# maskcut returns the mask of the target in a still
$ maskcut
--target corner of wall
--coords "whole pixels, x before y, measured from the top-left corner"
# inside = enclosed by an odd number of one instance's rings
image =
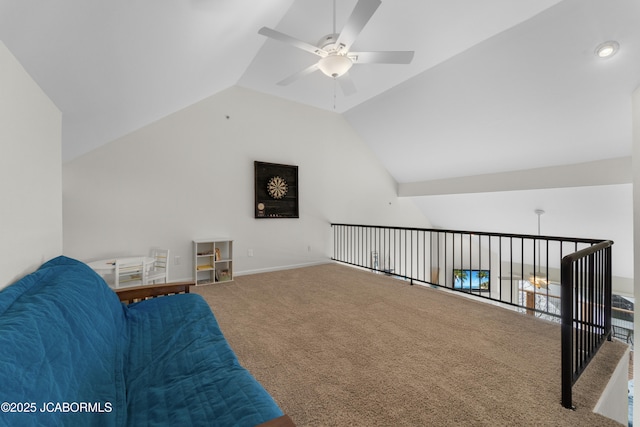
[[[0,41],[0,84],[3,88],[3,95],[0,99],[0,119],[3,123],[0,130],[3,151],[0,157],[0,194],[3,206],[0,219],[0,288],[7,286],[21,276],[36,269],[41,263],[62,253],[62,214],[61,137],[62,117],[60,111],[28,74],[4,44]]]

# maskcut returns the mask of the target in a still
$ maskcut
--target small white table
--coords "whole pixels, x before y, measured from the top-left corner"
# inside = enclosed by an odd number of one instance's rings
[[[154,257],[144,256],[127,256],[125,257],[117,257],[87,262],[86,264],[104,278],[109,285],[113,285],[114,281],[115,267],[116,259],[122,263],[133,262],[140,259],[143,259],[144,264],[151,267],[155,261]]]

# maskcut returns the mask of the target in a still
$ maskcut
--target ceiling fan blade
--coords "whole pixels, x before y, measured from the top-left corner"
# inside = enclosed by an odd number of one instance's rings
[[[284,86],[288,85],[292,83],[300,78],[310,74],[314,72],[319,69],[317,62],[311,66],[295,73],[288,77],[277,83],[277,85]]]
[[[342,91],[345,96],[349,96],[355,94],[357,91],[356,87],[353,81],[350,77],[348,72],[337,78],[338,83],[340,86]]]
[[[380,51],[378,52],[350,52],[347,56],[352,59],[355,64],[374,63],[399,64],[409,64],[412,60],[414,56],[414,51]]]
[[[336,42],[336,46],[344,45],[344,50],[348,51],[350,47],[354,42],[364,27],[381,4],[381,0],[359,0]]]
[[[327,52],[320,48],[275,30],[271,29],[267,27],[263,27],[257,32],[260,34],[273,39],[279,41],[292,45],[298,48],[322,57],[327,56]]]

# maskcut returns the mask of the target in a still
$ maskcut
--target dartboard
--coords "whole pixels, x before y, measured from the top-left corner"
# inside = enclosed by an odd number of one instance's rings
[[[288,188],[287,182],[279,176],[274,176],[268,181],[267,185],[267,189],[268,193],[272,198],[277,199],[281,199],[287,194]]]

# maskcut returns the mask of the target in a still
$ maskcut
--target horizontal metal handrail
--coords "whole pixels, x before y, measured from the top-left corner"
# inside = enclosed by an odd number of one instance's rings
[[[569,265],[574,262],[582,258],[584,258],[595,253],[612,246],[614,242],[610,240],[602,240],[594,243],[594,245],[565,256],[562,260],[563,265]]]
[[[539,235],[493,232],[446,229],[434,228],[408,227],[396,226],[369,225],[340,223],[331,223],[332,227],[336,226],[363,227],[377,229],[403,230],[412,231],[418,231],[437,232],[463,234],[467,234],[487,236],[520,238],[529,239],[541,239],[553,241],[559,241],[577,243],[597,244],[604,241],[604,239],[565,237]]]

